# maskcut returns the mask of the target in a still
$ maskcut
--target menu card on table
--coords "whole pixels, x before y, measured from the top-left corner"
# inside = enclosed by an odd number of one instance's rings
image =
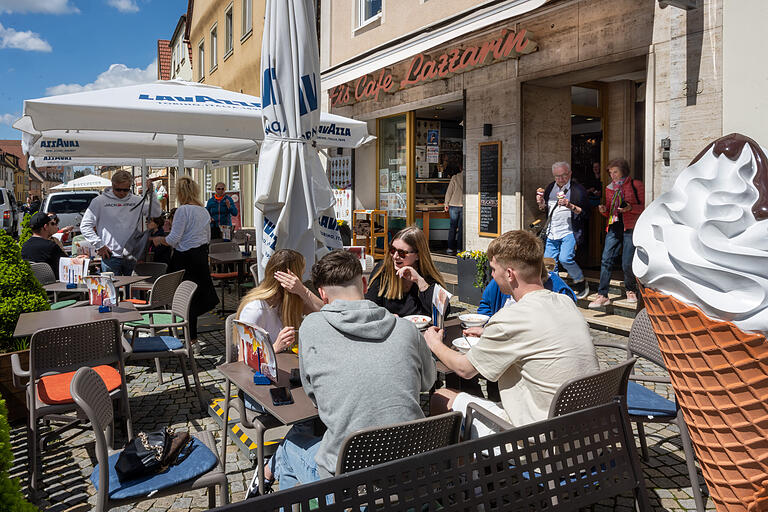
[[[440,329],[443,329],[444,319],[450,299],[453,296],[444,288],[436,283],[434,286],[432,301],[432,323]]]
[[[90,259],[79,259],[62,257],[59,261],[59,282],[68,283],[78,283],[82,277],[87,275],[87,273]]]
[[[117,292],[111,277],[105,276],[85,276],[81,279],[87,286],[90,305],[109,306],[117,306],[118,302],[118,297]]]
[[[234,320],[234,326],[237,336],[238,344],[243,361],[249,366],[258,372],[264,375],[271,381],[276,384],[278,382],[277,363],[276,357],[269,334],[261,328],[252,324],[238,320]]]

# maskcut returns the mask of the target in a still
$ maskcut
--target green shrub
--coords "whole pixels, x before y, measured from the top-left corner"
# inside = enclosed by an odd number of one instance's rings
[[[19,317],[23,313],[28,312],[48,310],[50,306],[45,292],[41,285],[35,278],[28,264],[22,260],[20,248],[14,239],[4,231],[0,230],[0,352],[14,351],[18,346],[12,335]]]
[[[13,454],[11,449],[10,436],[10,427],[7,418],[7,409],[4,401],[0,395],[0,509],[15,512],[37,512],[38,510],[35,506],[27,502],[22,493],[17,479],[11,479],[9,474],[13,461]]]
[[[24,243],[33,236],[32,230],[30,226],[31,216],[29,213],[25,213],[22,222],[22,230],[18,242],[20,247],[23,247]]]

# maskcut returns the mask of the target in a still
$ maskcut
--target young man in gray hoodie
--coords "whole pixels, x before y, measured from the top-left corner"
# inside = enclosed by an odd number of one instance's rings
[[[126,251],[126,246],[136,230],[140,217],[159,216],[161,210],[155,194],[148,194],[148,200],[139,208],[142,197],[131,193],[132,175],[127,171],[119,170],[112,177],[112,187],[106,188],[102,194],[92,200],[81,221],[80,228],[82,234],[102,259],[101,266],[102,272],[112,272],[116,275],[130,275],[135,267],[136,259]]]
[[[407,320],[397,317],[370,301],[364,300],[361,265],[356,257],[347,251],[335,250],[324,257],[312,267],[312,279],[325,305],[319,312],[312,313],[305,318],[299,330],[299,360],[302,384],[307,394],[317,405],[319,417],[327,429],[322,438],[314,436],[311,422],[294,425],[274,455],[274,473],[282,490],[333,475],[342,442],[350,433],[367,427],[382,426],[423,418],[418,393],[429,390],[436,380],[435,364],[430,351],[415,325]]]

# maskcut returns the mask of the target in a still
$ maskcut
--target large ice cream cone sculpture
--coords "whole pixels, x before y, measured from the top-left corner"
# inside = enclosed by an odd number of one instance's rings
[[[768,160],[763,149],[751,139],[733,133],[712,143],[679,176],[672,190],[661,195],[643,212],[634,230],[633,240],[637,248],[632,268],[643,287],[644,301],[661,349],[711,497],[720,512],[768,510],[766,483],[768,479],[768,274]]]
[[[768,476],[768,364],[768,343],[763,335],[744,332],[731,323],[712,320],[697,309],[686,305],[671,296],[646,289],[643,293],[646,308],[657,337],[705,479],[711,495],[719,510],[726,511],[746,510],[754,495],[762,489],[762,483]]]

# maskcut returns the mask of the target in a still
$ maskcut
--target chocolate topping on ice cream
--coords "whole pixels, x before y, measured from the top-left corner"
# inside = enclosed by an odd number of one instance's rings
[[[768,218],[768,159],[759,144],[747,136],[737,133],[731,133],[711,143],[692,160],[690,165],[696,164],[706,153],[712,149],[715,156],[725,155],[729,160],[736,161],[740,155],[744,146],[748,144],[754,156],[757,170],[753,182],[759,194],[758,198],[752,208],[752,212],[756,220],[763,220]]]

